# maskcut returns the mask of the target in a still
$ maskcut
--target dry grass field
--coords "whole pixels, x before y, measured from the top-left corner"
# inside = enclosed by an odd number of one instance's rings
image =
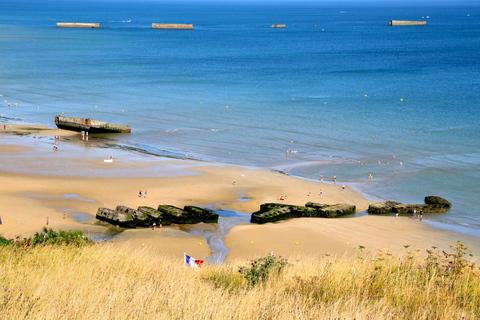
[[[134,251],[106,243],[80,246],[64,245],[14,245],[0,246],[0,318],[5,319],[397,319],[478,319],[480,315],[480,269],[463,257],[466,247],[459,243],[446,255],[433,249],[427,255],[409,251],[408,245],[400,258],[385,252],[367,253],[359,247],[357,258],[345,258],[301,256],[289,260],[282,270],[274,257],[266,269],[261,263],[253,272],[251,262],[240,262],[217,266],[206,265],[198,271],[192,268],[184,267],[182,257],[177,260],[152,255],[147,247]],[[253,286],[239,270],[242,266],[258,281]]]

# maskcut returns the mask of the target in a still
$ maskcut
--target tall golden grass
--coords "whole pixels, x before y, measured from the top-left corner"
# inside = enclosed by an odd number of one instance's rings
[[[449,268],[447,259],[431,254],[427,257],[409,253],[400,258],[385,254],[367,255],[361,258],[342,258],[302,256],[289,259],[289,264],[280,272],[252,287],[238,271],[242,263],[231,263],[220,266],[207,266],[198,271],[183,266],[182,255],[177,260],[151,255],[148,249],[133,251],[106,244],[81,247],[65,246],[41,246],[24,248],[12,246],[0,247],[0,319],[7,319],[476,319],[480,318],[480,270],[466,261],[457,261],[461,268]]]

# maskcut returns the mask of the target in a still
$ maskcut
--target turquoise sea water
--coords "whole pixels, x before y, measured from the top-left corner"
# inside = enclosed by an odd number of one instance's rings
[[[354,183],[362,191],[375,197],[407,203],[421,203],[426,195],[442,195],[454,204],[447,214],[428,216],[437,225],[480,236],[479,190],[480,162],[480,5],[474,2],[453,6],[436,6],[430,3],[386,6],[380,2],[335,4],[330,2],[239,2],[71,1],[48,0],[40,2],[0,0],[0,104],[1,122],[8,123],[15,117],[54,127],[54,116],[63,112],[65,116],[84,117],[133,126],[132,134],[113,138],[124,150],[147,157],[182,156],[215,162],[270,167],[306,178],[331,180],[336,173],[338,181]],[[55,27],[57,22],[99,22],[104,29],[64,29]],[[194,23],[194,30],[151,30],[151,23]],[[388,20],[427,20],[427,26],[389,27]],[[268,28],[275,23],[285,23],[287,28]],[[367,184],[368,172],[375,178]],[[287,156],[286,150],[298,151]],[[3,100],[11,101],[10,109]]]

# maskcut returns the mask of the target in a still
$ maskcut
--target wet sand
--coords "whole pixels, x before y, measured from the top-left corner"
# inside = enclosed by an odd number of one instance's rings
[[[303,205],[309,201],[331,204],[343,202],[356,205],[358,211],[365,211],[373,201],[354,191],[349,186],[342,192],[342,181],[333,184],[296,178],[268,169],[223,165],[183,159],[146,159],[142,157],[128,157],[117,150],[80,147],[62,139],[66,136],[78,138],[78,133],[62,131],[58,152],[51,149],[59,130],[43,128],[33,130],[26,126],[13,127],[9,133],[0,134],[0,148],[3,166],[0,170],[0,201],[2,205],[0,234],[8,239],[17,236],[28,237],[41,230],[49,219],[49,227],[58,230],[80,229],[93,236],[106,236],[115,233],[114,242],[121,246],[127,245],[133,249],[143,247],[149,248],[152,253],[182,257],[184,252],[198,259],[205,259],[213,253],[203,235],[219,227],[208,224],[200,224],[196,226],[171,226],[155,229],[118,229],[98,221],[94,217],[99,207],[115,208],[118,204],[136,208],[141,205],[156,207],[160,204],[168,204],[178,206],[195,205],[217,209],[232,210],[250,213],[257,211],[261,203],[276,202]],[[291,256],[300,252],[321,255],[327,253],[341,256],[361,245],[370,250],[387,248],[399,252],[407,244],[420,248],[428,248],[433,245],[447,248],[458,240],[464,240],[466,244],[474,245],[467,236],[434,228],[409,218],[379,217],[365,216],[345,219],[294,219],[273,224],[259,225],[243,224],[233,227],[226,235],[224,241],[229,250],[226,260],[244,260],[271,252],[285,256]],[[148,198],[138,198],[138,190],[148,190]],[[113,163],[104,163],[113,152],[116,159]],[[279,200],[281,196],[287,196],[287,200]],[[230,228],[230,223],[221,226]],[[37,140],[33,141],[33,135],[37,135]]]

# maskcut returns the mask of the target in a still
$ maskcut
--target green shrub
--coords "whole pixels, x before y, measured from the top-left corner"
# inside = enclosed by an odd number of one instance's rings
[[[4,246],[8,245],[12,244],[10,243],[12,242],[7,239],[0,236],[0,246]]]
[[[271,273],[275,272],[279,273],[288,263],[286,259],[272,255],[262,258],[252,260],[250,267],[240,267],[239,271],[243,276],[244,278],[248,280],[249,284],[253,286],[262,281],[265,281]]]
[[[71,245],[80,246],[84,245],[93,244],[93,241],[85,236],[84,237],[83,231],[65,231],[61,230],[57,232],[51,229],[44,227],[41,233],[36,232],[31,243],[33,245],[45,244],[48,245]]]

